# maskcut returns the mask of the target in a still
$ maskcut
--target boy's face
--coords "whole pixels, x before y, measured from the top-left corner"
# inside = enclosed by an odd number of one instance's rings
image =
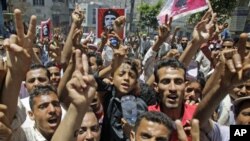
[[[126,63],[122,63],[119,68],[115,70],[113,78],[113,81],[114,85],[119,93],[122,94],[126,94],[130,92],[135,88],[137,81],[137,76],[135,71],[131,69],[131,65],[130,65]]]

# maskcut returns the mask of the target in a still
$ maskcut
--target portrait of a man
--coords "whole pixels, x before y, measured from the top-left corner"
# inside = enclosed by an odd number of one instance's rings
[[[123,9],[117,8],[119,9],[115,8],[98,8],[97,11],[97,37],[99,38],[101,37],[101,33],[105,31],[105,29],[112,29],[113,25],[112,25],[114,20],[120,16],[124,16],[125,14],[125,10]]]
[[[111,28],[114,20],[118,17],[119,17],[119,14],[115,11],[111,9],[108,9],[108,10],[104,12],[104,14],[103,19],[104,17],[103,22],[103,27],[110,28]]]

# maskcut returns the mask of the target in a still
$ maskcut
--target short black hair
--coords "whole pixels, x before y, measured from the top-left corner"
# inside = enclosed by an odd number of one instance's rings
[[[125,58],[122,63],[123,64],[127,64],[131,66],[131,70],[135,72],[136,74],[137,79],[139,76],[138,69],[138,65],[134,59],[129,58]],[[114,76],[114,73],[111,75]]]
[[[163,124],[166,128],[170,130],[170,132],[171,132],[176,129],[175,125],[173,120],[165,114],[161,112],[153,111],[149,111],[151,112],[146,112],[140,115],[137,119],[134,127],[134,131],[136,132],[138,128],[139,127],[142,120],[145,119],[148,121],[157,122],[155,123]]]
[[[102,66],[103,65],[103,61],[100,55],[94,52],[89,52],[87,55],[90,60],[90,57],[95,57],[96,58],[96,62],[97,66]]]
[[[52,61],[48,61],[50,62],[47,62],[45,66],[47,69],[51,67],[58,67],[56,63]]]
[[[40,69],[44,69],[46,71],[48,79],[50,78],[50,73],[46,67],[44,65],[40,64],[31,64],[29,71],[34,70]]]
[[[233,105],[233,110],[235,118],[239,115],[241,108],[244,103],[249,103],[250,101],[250,99],[245,99],[247,100],[244,100],[240,102],[236,105]]]
[[[179,68],[184,70],[184,79],[187,79],[185,78],[186,74],[186,70],[183,64],[175,58],[170,58],[172,59],[164,59],[159,61],[156,65],[154,70],[155,82],[159,83],[157,82],[159,82],[158,70],[164,67],[166,67]]]
[[[57,95],[57,91],[50,85],[39,85],[37,86],[32,90],[30,94],[29,103],[31,110],[33,110],[34,102],[34,98],[40,95],[47,95],[51,92],[56,94],[54,95]]]

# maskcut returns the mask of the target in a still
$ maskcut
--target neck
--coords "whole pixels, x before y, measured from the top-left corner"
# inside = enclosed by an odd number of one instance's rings
[[[170,108],[163,106],[161,106],[161,111],[171,118],[171,119],[175,121],[175,120],[180,119],[181,121],[183,114],[183,107],[182,109],[183,105],[180,106],[176,108]]]
[[[42,131],[35,127],[40,134],[47,140],[50,141],[53,135],[53,134],[50,133],[46,133]]]

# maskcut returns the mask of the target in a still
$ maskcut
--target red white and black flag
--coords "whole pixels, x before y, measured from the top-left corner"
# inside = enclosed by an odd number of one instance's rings
[[[161,13],[157,16],[157,20],[158,18],[160,24],[163,24],[165,21],[165,15],[168,15],[168,17],[173,17],[173,20],[189,15],[195,13],[202,11],[208,8],[208,0],[167,0],[164,6],[160,12]]]

